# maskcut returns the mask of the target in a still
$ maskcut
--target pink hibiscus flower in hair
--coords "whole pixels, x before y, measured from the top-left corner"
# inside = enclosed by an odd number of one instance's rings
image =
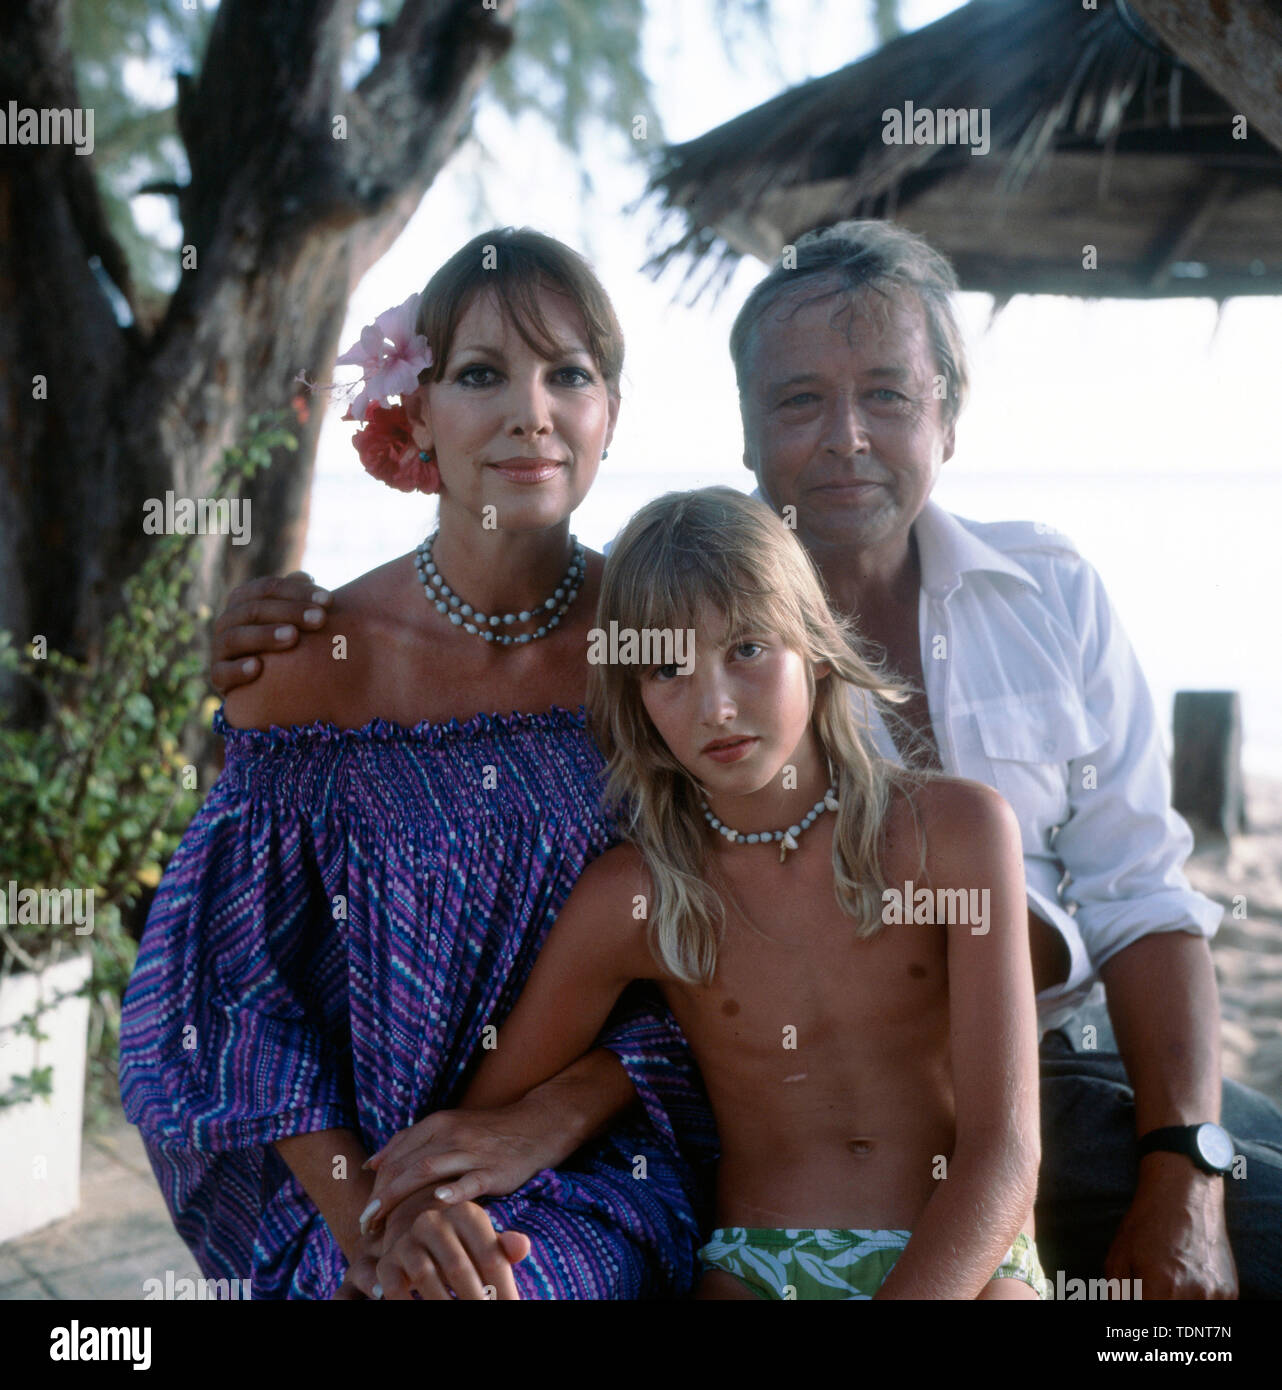
[[[419,372],[432,365],[433,357],[425,336],[414,332],[420,295],[415,292],[399,306],[380,313],[373,324],[363,328],[359,340],[337,359],[337,365],[356,365],[363,369],[362,388],[351,407],[351,418],[364,421],[372,404],[387,407],[392,396],[404,396],[417,389]]]
[[[440,475],[434,460],[421,460],[419,446],[411,434],[407,415],[403,405],[384,407],[371,402],[362,428],[353,434],[353,443],[365,468],[372,476],[398,491],[435,493],[440,490]],[[357,419],[352,411],[344,419]]]

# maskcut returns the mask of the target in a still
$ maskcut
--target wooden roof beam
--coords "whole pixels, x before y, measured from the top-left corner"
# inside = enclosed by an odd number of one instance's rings
[[[1158,234],[1144,275],[1151,290],[1160,290],[1169,278],[1172,266],[1176,263],[1187,259],[1215,216],[1225,204],[1236,181],[1232,174],[1220,173],[1207,185],[1200,198],[1192,203],[1185,216],[1175,219]]]
[[[1129,0],[1129,7],[1177,54],[1222,96],[1232,112],[1245,114],[1249,126],[1282,151],[1282,68],[1278,62],[1282,49],[1282,7],[1277,0],[1144,0]]]

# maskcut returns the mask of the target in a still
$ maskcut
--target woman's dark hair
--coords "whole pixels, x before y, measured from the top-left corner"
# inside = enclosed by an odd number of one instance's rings
[[[433,365],[419,379],[441,381],[457,327],[479,292],[492,290],[503,313],[530,348],[546,358],[556,358],[563,349],[540,311],[539,292],[547,289],[571,299],[584,319],[587,347],[608,385],[617,392],[623,363],[624,345],[622,332],[608,295],[585,259],[563,243],[531,229],[510,227],[485,231],[471,240],[445,262],[427,283],[420,302],[416,330],[427,338],[433,354]]]

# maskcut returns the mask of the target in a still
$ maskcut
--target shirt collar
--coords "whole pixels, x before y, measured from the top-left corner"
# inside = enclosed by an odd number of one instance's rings
[[[1033,576],[1015,561],[975,535],[957,518],[929,499],[912,527],[917,540],[922,587],[934,597],[945,597],[959,587],[966,573],[976,571],[1008,574],[1039,592],[1041,587]]]
[[[965,574],[971,571],[1006,573],[1040,592],[1042,587],[1026,569],[970,532],[956,517],[929,499],[912,527],[917,540],[923,588],[934,597],[945,597],[959,587]],[[758,487],[750,495],[759,500],[765,500]]]

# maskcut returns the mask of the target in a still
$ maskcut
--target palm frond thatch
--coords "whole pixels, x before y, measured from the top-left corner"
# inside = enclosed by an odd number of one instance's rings
[[[806,230],[854,216],[894,217],[923,234],[951,257],[965,286],[1002,295],[1034,291],[1105,295],[1282,293],[1282,153],[1252,132],[1242,133],[1227,102],[1112,0],[1091,11],[1063,0],[971,0],[970,4],[827,76],[794,88],[696,139],[661,151],[648,190],[677,223],[675,237],[648,262],[655,275],[677,260],[707,274],[699,292],[725,278],[745,253],[769,260]],[[911,101],[915,109],[987,110],[991,151],[979,157],[963,144],[887,144],[884,113]],[[1096,273],[1082,271],[1085,245],[1098,248]]]

